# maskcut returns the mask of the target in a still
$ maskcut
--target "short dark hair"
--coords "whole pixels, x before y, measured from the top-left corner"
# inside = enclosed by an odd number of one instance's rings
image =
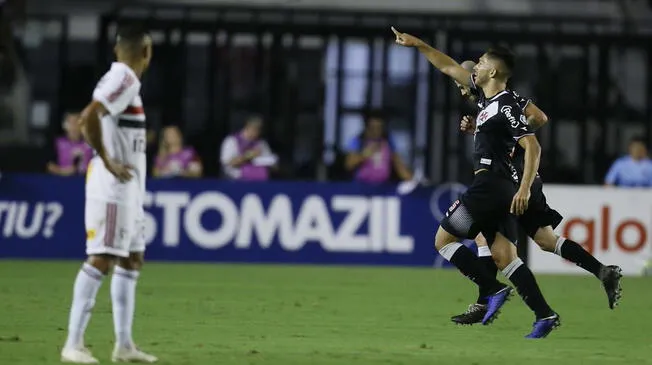
[[[383,110],[379,109],[367,109],[365,113],[365,124],[369,119],[374,119],[385,120],[385,114]]]
[[[116,35],[116,44],[123,46],[133,49],[140,47],[142,44],[144,39],[149,36],[149,32],[142,25],[130,23],[124,23],[119,26]]]
[[[646,146],[647,146],[647,139],[643,136],[638,135],[633,137],[630,140],[630,144],[636,143],[640,143]]]
[[[508,48],[504,46],[498,45],[497,46],[493,46],[488,49],[486,53],[489,57],[500,60],[504,65],[506,69],[507,77],[510,77],[514,68],[515,64],[515,54]]]
[[[264,119],[262,115],[263,114],[253,113],[249,115],[248,115],[244,121],[243,127],[246,127],[252,125],[258,125],[262,127],[264,124]]]

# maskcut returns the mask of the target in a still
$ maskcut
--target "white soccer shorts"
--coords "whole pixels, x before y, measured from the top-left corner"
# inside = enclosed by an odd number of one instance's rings
[[[145,252],[144,232],[145,228],[144,219],[142,215],[142,210],[132,204],[123,204],[108,202],[96,199],[87,199],[85,206],[85,224],[87,236],[86,247],[86,255],[93,255],[106,254],[121,257],[128,257],[130,253]]]

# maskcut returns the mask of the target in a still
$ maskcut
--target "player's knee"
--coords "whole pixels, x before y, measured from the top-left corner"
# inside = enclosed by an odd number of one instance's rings
[[[546,239],[541,239],[543,240],[535,240],[535,243],[544,251],[549,252],[553,252],[554,250],[556,241],[551,243],[550,241]]]
[[[503,255],[497,256],[493,253],[493,249],[492,252],[492,258],[497,268],[500,270],[504,269],[512,261],[510,260],[509,260],[508,256]]]
[[[477,246],[488,246],[488,243],[484,236],[482,234],[478,234],[478,235],[475,239]]]
[[[497,267],[501,270],[508,266],[512,261],[518,257],[516,251],[516,247],[504,237],[497,237],[493,244],[491,248],[492,257]]]
[[[92,255],[88,257],[87,262],[89,264],[101,272],[106,276],[112,268],[115,263],[116,259],[114,256],[108,255]]]
[[[557,241],[559,237],[554,232],[551,227],[543,227],[538,230],[535,234],[534,239],[535,243],[543,250],[549,252],[554,252]]]
[[[89,312],[94,308],[96,301],[95,299],[88,299],[86,303],[85,304],[84,310],[87,312]]]
[[[121,258],[119,262],[119,266],[127,270],[134,271],[140,271],[144,264],[144,255],[141,253],[130,253],[129,257]]]
[[[456,237],[448,232],[440,226],[436,234],[435,239],[435,248],[438,250],[449,244],[457,241],[457,237]]]

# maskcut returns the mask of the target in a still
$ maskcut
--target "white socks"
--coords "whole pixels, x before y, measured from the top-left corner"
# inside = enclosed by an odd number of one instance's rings
[[[127,270],[121,267],[116,266],[112,277],[111,286],[112,309],[116,339],[116,346],[124,348],[133,348],[132,327],[135,308],[135,295],[137,280],[140,272],[133,270]]]
[[[492,256],[490,248],[487,246],[478,246],[478,257],[488,257]]]
[[[567,239],[563,237],[559,237],[556,243],[555,248],[553,252],[557,255],[561,257],[562,257],[561,251],[563,245],[566,240]]]
[[[524,265],[523,261],[519,258],[516,258],[502,270],[502,272],[506,278],[510,279],[512,275],[518,268]]]
[[[459,249],[463,246],[462,244],[457,242],[453,242],[448,244],[440,249],[439,252],[440,255],[450,262],[452,257],[457,251]]]
[[[91,311],[95,304],[95,299],[101,285],[104,275],[97,269],[88,263],[84,263],[77,276],[74,285],[72,306],[71,306],[68,329],[68,336],[65,346],[67,348],[79,348],[84,346],[84,334],[91,316]]]

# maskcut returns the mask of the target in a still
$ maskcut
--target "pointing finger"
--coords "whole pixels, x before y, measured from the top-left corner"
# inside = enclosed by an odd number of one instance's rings
[[[400,36],[401,34],[400,32],[396,30],[392,25],[391,28],[391,29],[395,35]]]

